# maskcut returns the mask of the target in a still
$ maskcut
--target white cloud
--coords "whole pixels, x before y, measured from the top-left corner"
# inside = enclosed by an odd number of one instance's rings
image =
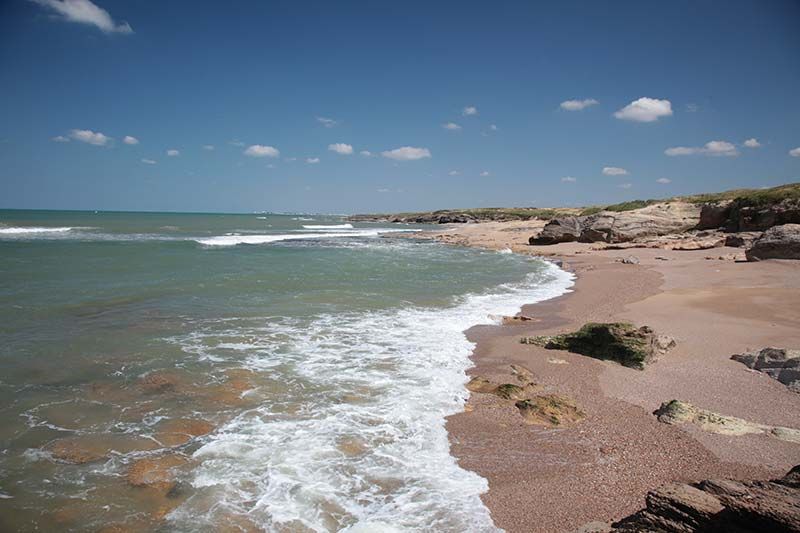
[[[151,165],[155,165],[157,163],[155,160],[149,159],[141,159],[141,162],[147,164]]]
[[[565,176],[567,177],[562,177],[561,180],[563,182],[569,183],[573,183],[577,181],[577,178],[569,176]]]
[[[426,148],[422,148],[406,146],[395,149],[381,152],[382,156],[390,159],[402,161],[418,160],[431,157],[431,152]]]
[[[131,136],[126,136],[122,139],[124,143],[130,145],[137,145],[139,144],[139,140],[135,137]]]
[[[657,183],[662,184],[667,184],[671,183],[671,179],[665,178],[660,178],[656,180]]]
[[[669,156],[699,155],[716,156],[738,156],[739,153],[735,145],[726,141],[710,141],[702,147],[673,147],[666,149],[664,153]]]
[[[372,157],[373,155],[370,151],[366,150],[362,150],[360,153],[361,156],[366,157]]]
[[[234,139],[230,141],[227,143],[233,146],[241,147],[245,146],[245,143],[236,139]]]
[[[69,137],[75,140],[98,146],[105,146],[111,139],[111,138],[99,132],[95,132],[91,130],[82,130],[74,129],[69,132]]]
[[[756,148],[761,147],[761,143],[755,138],[751,138],[749,139],[748,139],[743,143],[745,147],[752,148]]]
[[[632,186],[632,184],[630,183],[623,183],[619,185],[619,188],[626,189],[630,189]]]
[[[328,148],[329,151],[332,151],[342,155],[349,155],[353,154],[353,146],[345,143],[335,143],[329,145]]]
[[[33,2],[50,9],[63,16],[65,20],[94,26],[106,33],[113,33],[130,34],[134,32],[131,27],[126,21],[121,24],[116,24],[108,12],[88,0],[32,0]]]
[[[70,138],[60,135],[53,137],[51,140],[55,142],[66,143],[66,142],[70,142]]]
[[[462,128],[461,126],[457,124],[452,122],[449,122],[442,125],[443,128],[448,130],[455,131],[461,130]]]
[[[699,106],[697,104],[693,103],[687,103],[685,106],[686,111],[689,113],[694,113],[698,111],[699,110]]]
[[[618,167],[605,167],[601,170],[603,174],[609,176],[626,175],[630,173],[626,169]]]
[[[598,100],[592,99],[584,99],[582,100],[568,100],[561,103],[560,106],[563,109],[569,111],[579,111],[591,106],[599,104]]]
[[[253,157],[273,157],[271,158],[279,157],[280,151],[272,146],[258,145],[251,145],[243,152],[245,155]]]
[[[448,172],[448,175],[453,176],[461,175],[459,174],[461,173],[457,170],[452,170]]]
[[[657,121],[660,117],[671,116],[673,113],[670,100],[663,100],[643,97],[632,102],[620,110],[614,113],[614,116],[619,119],[641,122],[652,122]]]
[[[490,175],[490,172],[488,171],[482,171],[480,174],[481,177],[486,177]]]
[[[472,106],[468,106],[463,108],[462,113],[465,116],[473,116],[478,114],[478,111],[476,107]]]
[[[211,151],[215,150],[215,146],[213,145],[205,145],[204,144],[203,149],[207,151]]]
[[[176,149],[170,149],[166,151],[166,155],[171,157],[175,157],[180,155],[180,151]]]
[[[306,163],[311,164],[318,164],[320,161],[321,160],[317,157],[308,157],[310,158],[306,158]]]
[[[331,128],[335,127],[338,123],[339,122],[335,120],[330,118],[322,117],[316,117],[316,120],[325,127],[327,128]]]
[[[793,149],[788,152],[790,156],[795,157],[800,157],[800,147],[798,147]]]
[[[497,131],[498,129],[498,128],[495,124],[491,124],[489,127],[490,130],[493,131]]]
[[[377,189],[377,192],[380,193],[390,193],[391,191],[391,189],[385,188],[380,188],[382,189]]]

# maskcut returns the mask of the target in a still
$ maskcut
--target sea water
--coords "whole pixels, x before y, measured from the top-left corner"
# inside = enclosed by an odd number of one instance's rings
[[[479,496],[488,489],[486,480],[461,468],[450,453],[444,418],[463,409],[472,346],[463,333],[469,326],[492,323],[492,316],[516,313],[521,305],[557,296],[571,286],[571,276],[549,263],[529,257],[449,246],[400,236],[415,227],[348,222],[339,217],[312,215],[0,211],[0,531],[97,530],[109,525],[156,531],[415,531],[497,531]],[[130,476],[139,461],[174,456],[168,478],[146,485]],[[203,422],[203,431],[180,429],[185,422]],[[57,451],[66,442],[72,454]]]

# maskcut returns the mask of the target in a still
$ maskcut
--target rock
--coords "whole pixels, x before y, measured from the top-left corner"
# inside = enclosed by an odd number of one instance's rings
[[[750,248],[756,239],[762,235],[762,232],[740,232],[726,235],[724,245],[727,247],[735,247]]]
[[[144,391],[150,393],[157,394],[175,391],[177,389],[180,379],[173,373],[157,371],[149,373],[141,378],[139,381],[139,387]]]
[[[600,359],[615,361],[625,366],[642,370],[645,365],[652,362],[659,356],[675,345],[674,341],[668,337],[658,336],[646,325],[638,328],[628,323],[587,323],[579,330],[573,333],[550,336],[528,337],[521,339],[522,343],[539,345],[547,349],[564,350]]]
[[[681,202],[671,202],[654,204],[640,209],[620,212],[605,211],[586,217],[581,224],[583,229],[578,240],[582,242],[605,242],[610,243],[629,242],[637,239],[683,232],[696,226],[699,220],[700,208],[693,204]]]
[[[493,394],[503,399],[512,400],[519,400],[524,399],[532,395],[539,388],[533,383],[527,383],[523,386],[512,384],[497,384],[483,377],[474,377],[465,387],[472,392],[488,394]]]
[[[689,533],[700,532],[723,533],[800,532],[800,489],[793,481],[793,475],[800,467],[796,466],[784,478],[768,481],[706,480],[696,484],[672,483],[647,493],[645,508],[610,525],[610,529],[603,530],[600,523],[587,524],[584,528],[592,527],[597,529],[582,529],[577,531],[589,532],[598,531],[624,532]]]
[[[800,393],[800,350],[790,350],[771,347],[767,347],[759,351],[733,355],[731,359],[742,363],[750,368],[764,373],[784,384],[791,390]]]
[[[156,457],[151,457],[140,459],[131,464],[127,471],[126,478],[127,482],[132,486],[137,487],[149,487],[167,493],[175,487],[177,476],[177,471],[189,462],[186,457],[176,454],[170,454]]]
[[[512,374],[517,377],[518,380],[524,383],[531,383],[535,382],[535,378],[533,372],[527,368],[521,365],[515,364],[511,364],[510,366]]]
[[[662,256],[657,256],[656,255],[655,260],[665,261],[669,261],[669,258]]]
[[[700,213],[700,218],[696,229],[715,229],[724,227],[727,224],[732,208],[730,200],[714,203],[710,203],[702,205]]]
[[[103,460],[110,456],[112,452],[127,453],[133,451],[142,451],[151,450],[157,447],[155,442],[150,439],[131,437],[125,435],[105,434],[97,434],[95,435],[84,435],[64,438],[55,440],[46,445],[43,449],[48,452],[54,459],[73,464],[84,464]]]
[[[751,422],[738,418],[719,414],[698,408],[686,402],[678,400],[673,400],[663,403],[654,413],[660,422],[673,425],[688,423],[694,424],[706,431],[726,435],[739,436],[749,434],[766,434],[788,442],[800,442],[800,430],[789,428],[769,426]]]
[[[157,428],[158,432],[154,435],[156,440],[165,446],[178,446],[186,443],[196,437],[202,436],[212,432],[216,427],[209,422],[199,419],[169,419],[158,424]]]
[[[529,239],[529,244],[534,245],[547,245],[560,243],[578,241],[583,229],[582,223],[586,217],[578,217],[570,216],[566,217],[555,218],[548,222],[539,234]]]
[[[576,404],[572,398],[560,395],[543,395],[528,399],[517,401],[515,404],[527,424],[555,427],[577,423],[585,419],[586,415]]]
[[[471,392],[484,393],[493,393],[498,385],[483,377],[478,376],[471,379],[466,385],[467,390]]]
[[[522,315],[516,316],[502,316],[502,325],[514,325],[524,323],[535,322],[539,322],[540,319],[528,316]]]
[[[617,260],[614,261],[624,264],[631,264],[633,265],[641,263],[637,256],[627,256],[629,257],[615,259]]]
[[[786,224],[772,227],[763,233],[746,252],[747,261],[755,261],[767,259],[800,259],[800,224]]]
[[[789,224],[800,224],[800,198],[785,198],[780,201],[775,201],[761,205],[753,203],[747,199],[734,200],[731,206],[731,210],[725,226],[726,231],[734,232],[749,231],[763,231],[775,226]]]

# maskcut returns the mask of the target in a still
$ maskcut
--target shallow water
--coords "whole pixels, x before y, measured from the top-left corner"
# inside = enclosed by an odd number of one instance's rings
[[[571,285],[570,276],[547,263],[514,255],[466,249],[392,237],[402,227],[347,223],[338,217],[267,215],[152,214],[0,211],[0,526],[0,530],[98,530],[109,524],[124,524],[135,530],[208,531],[483,531],[496,530],[478,496],[488,488],[484,479],[459,467],[450,455],[443,417],[461,410],[467,394],[463,386],[472,346],[462,332],[473,324],[490,322],[489,315],[516,313],[521,304],[559,295]],[[168,462],[171,471],[167,482],[141,484],[132,475],[142,458]]]

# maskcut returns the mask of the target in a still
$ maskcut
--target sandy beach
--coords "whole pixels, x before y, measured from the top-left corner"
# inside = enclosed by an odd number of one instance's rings
[[[733,248],[687,251],[653,249],[595,250],[591,244],[565,243],[541,247],[527,245],[527,238],[543,224],[539,222],[495,222],[463,225],[423,236],[446,242],[550,257],[562,260],[565,268],[577,275],[573,292],[549,301],[527,306],[521,311],[535,320],[518,325],[472,327],[467,333],[476,344],[472,374],[501,383],[515,382],[509,366],[518,363],[530,369],[543,392],[570,395],[587,412],[587,420],[568,428],[548,429],[525,424],[513,403],[489,394],[472,393],[464,412],[448,419],[452,450],[462,466],[488,478],[490,489],[483,497],[497,526],[511,532],[569,532],[591,521],[611,522],[644,507],[646,492],[670,481],[693,482],[709,478],[761,479],[779,476],[800,462],[800,445],[762,434],[734,436],[707,432],[692,424],[666,425],[651,414],[664,402],[677,398],[708,410],[762,424],[797,428],[800,424],[800,396],[778,382],[731,359],[731,355],[768,346],[797,347],[800,343],[800,262],[777,260],[747,263],[730,260],[742,250]],[[588,321],[629,321],[675,338],[677,346],[643,371],[574,354],[519,343],[520,336],[561,333],[575,330]],[[635,254],[640,264],[622,264],[616,259]]]

